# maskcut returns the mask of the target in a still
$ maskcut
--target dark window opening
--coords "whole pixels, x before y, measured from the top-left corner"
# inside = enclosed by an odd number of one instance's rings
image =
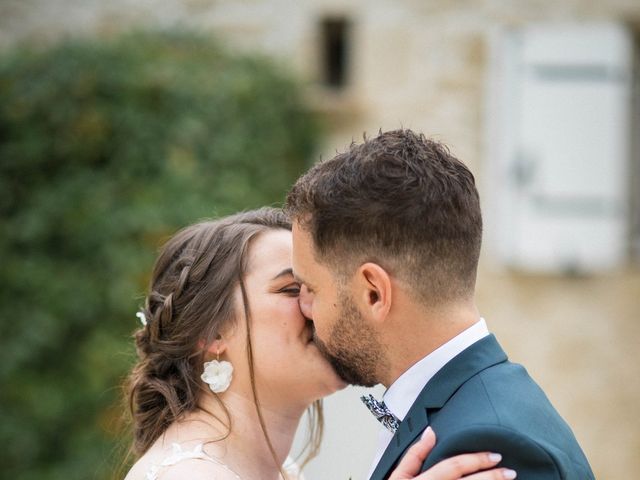
[[[327,18],[321,21],[323,76],[323,80],[326,85],[333,88],[340,88],[345,86],[347,79],[347,70],[349,43],[349,22],[343,18]]]

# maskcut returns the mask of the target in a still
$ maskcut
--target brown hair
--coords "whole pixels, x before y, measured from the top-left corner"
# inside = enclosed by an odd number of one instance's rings
[[[247,350],[254,400],[264,435],[275,461],[275,454],[261,414],[254,378],[249,304],[243,281],[247,268],[248,251],[252,240],[259,234],[270,229],[291,229],[290,221],[280,209],[263,208],[212,221],[205,221],[185,228],[177,233],[164,245],[155,264],[143,312],[148,323],[134,334],[139,359],[128,379],[129,408],[133,421],[133,454],[139,456],[145,453],[173,422],[197,408],[200,394],[205,390],[199,378],[205,353],[198,345],[203,339],[208,346],[220,332],[238,317],[234,303],[234,292],[237,285],[241,287],[247,331]],[[317,452],[322,433],[322,411],[320,402],[315,402],[308,417],[317,423],[310,433],[310,447],[307,460]],[[225,408],[228,433],[231,428],[229,415]]]
[[[285,209],[292,219],[298,221],[312,236],[316,257],[339,274],[345,274],[367,261],[373,261],[408,282],[418,299],[427,304],[436,304],[468,296],[473,293],[482,236],[482,221],[478,194],[473,175],[465,165],[454,157],[444,145],[407,129],[384,132],[372,139],[365,138],[362,144],[352,144],[347,151],[316,165],[298,180],[288,194]]]

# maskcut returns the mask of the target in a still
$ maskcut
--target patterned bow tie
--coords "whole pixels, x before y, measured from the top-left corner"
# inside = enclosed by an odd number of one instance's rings
[[[371,395],[367,396],[362,396],[361,399],[366,406],[376,418],[377,420],[381,422],[383,426],[393,433],[395,433],[400,425],[400,421],[388,408],[385,403],[377,400]]]

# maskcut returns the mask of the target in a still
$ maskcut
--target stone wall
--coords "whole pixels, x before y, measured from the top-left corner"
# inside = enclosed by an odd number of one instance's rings
[[[236,48],[259,49],[280,59],[314,85],[319,77],[320,54],[319,23],[323,17],[337,16],[349,19],[352,24],[348,87],[338,94],[320,88],[312,89],[312,97],[331,112],[334,138],[327,151],[362,133],[405,126],[422,130],[453,145],[455,152],[473,167],[480,166],[483,150],[483,128],[488,38],[495,29],[521,25],[531,22],[550,22],[618,21],[640,26],[640,4],[634,0],[567,0],[560,2],[549,0],[512,1],[508,0],[425,1],[303,0],[296,1],[274,0],[113,0],[106,2],[95,0],[4,0],[0,5],[0,48],[25,40],[47,42],[71,35],[106,35],[136,27],[184,25],[217,35]]]

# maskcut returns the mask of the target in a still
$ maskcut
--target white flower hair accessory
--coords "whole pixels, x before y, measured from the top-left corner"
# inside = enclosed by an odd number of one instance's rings
[[[147,326],[148,322],[147,323],[146,315],[141,311],[140,311],[136,313],[136,316],[140,321],[143,326]]]
[[[212,392],[219,393],[226,391],[230,384],[232,379],[233,367],[231,363],[227,361],[212,360],[204,363],[204,371],[200,378],[209,385]]]

